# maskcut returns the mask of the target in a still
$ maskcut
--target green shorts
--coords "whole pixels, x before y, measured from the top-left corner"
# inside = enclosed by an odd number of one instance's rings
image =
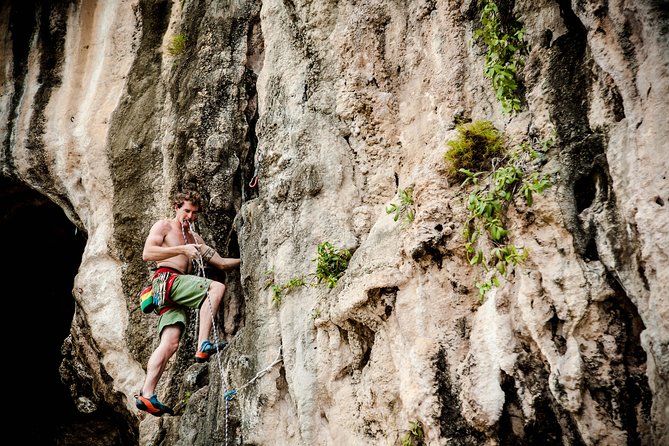
[[[187,326],[189,309],[198,309],[207,296],[207,292],[212,280],[207,278],[193,275],[178,275],[174,280],[169,294],[168,299],[173,307],[159,316],[158,329],[159,336],[166,326],[181,323],[184,329]],[[158,286],[155,280],[153,287]]]

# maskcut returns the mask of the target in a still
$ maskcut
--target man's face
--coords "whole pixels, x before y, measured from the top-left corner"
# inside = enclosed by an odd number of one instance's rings
[[[199,210],[198,206],[194,205],[189,201],[185,201],[183,205],[179,208],[176,208],[176,216],[178,221],[189,227],[191,222],[196,222]]]

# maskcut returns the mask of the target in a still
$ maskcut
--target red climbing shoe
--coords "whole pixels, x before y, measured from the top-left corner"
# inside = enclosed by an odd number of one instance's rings
[[[167,406],[158,401],[156,393],[149,398],[144,397],[140,391],[140,394],[135,396],[136,401],[135,402],[138,409],[145,411],[155,416],[159,417],[166,413],[170,415],[174,415],[173,410]]]
[[[206,340],[201,343],[200,347],[196,353],[195,358],[196,362],[200,363],[207,362],[212,354],[222,350],[226,347],[227,343],[223,341],[215,344],[208,340]]]

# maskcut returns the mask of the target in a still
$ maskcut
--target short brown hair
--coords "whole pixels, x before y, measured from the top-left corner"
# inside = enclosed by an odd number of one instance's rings
[[[177,193],[176,193],[173,199],[173,205],[178,208],[182,207],[185,201],[190,201],[191,203],[201,209],[201,205],[202,199],[200,193],[195,191],[189,190]]]

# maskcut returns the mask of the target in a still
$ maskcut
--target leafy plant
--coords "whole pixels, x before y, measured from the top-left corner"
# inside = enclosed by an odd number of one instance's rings
[[[187,405],[192,395],[192,392],[188,391],[186,391],[184,395],[183,402],[183,404]]]
[[[172,39],[168,47],[168,51],[170,55],[175,56],[181,55],[185,51],[186,47],[187,40],[186,36],[182,33],[178,33],[172,37]]]
[[[418,421],[410,421],[410,427],[408,431],[401,441],[401,446],[416,446],[422,444],[423,435],[423,429],[422,424]]]
[[[520,189],[521,193],[524,197],[528,206],[532,206],[533,202],[533,193],[541,193],[547,188],[551,186],[550,181],[544,177],[540,177],[538,172],[533,172],[528,180],[524,180],[522,184]]]
[[[334,288],[338,280],[344,273],[348,266],[348,262],[351,257],[351,253],[346,249],[337,249],[330,243],[326,241],[318,245],[317,249],[318,257],[312,260],[317,262],[316,273],[316,278],[318,283],[325,282],[329,288]]]
[[[317,246],[318,257],[311,260],[317,262],[316,272],[312,274],[295,277],[282,284],[276,284],[274,281],[274,273],[273,269],[266,272],[267,278],[263,289],[272,288],[272,302],[278,306],[282,303],[282,300],[285,293],[303,286],[315,286],[323,282],[327,284],[329,288],[333,288],[348,266],[348,262],[351,257],[351,253],[345,249],[337,249],[330,242],[325,242]],[[316,284],[306,282],[308,277],[310,277],[315,280]],[[320,315],[320,310],[318,310],[318,316],[313,317],[316,318]]]
[[[480,120],[456,126],[458,137],[447,142],[449,149],[444,156],[449,165],[448,175],[459,181],[470,179],[473,171],[483,171],[492,169],[492,160],[505,154],[507,150],[507,140],[489,121]]]
[[[281,304],[284,292],[292,290],[299,287],[307,285],[304,276],[290,279],[289,281],[285,283],[280,285],[272,284],[272,294],[273,292],[272,302],[278,306]]]
[[[185,391],[184,396],[173,408],[174,413],[177,414],[181,414],[186,405],[187,406],[192,395],[192,392],[188,391]]]
[[[548,137],[540,141],[541,148],[541,152],[545,152],[555,146],[556,142],[556,133],[554,129],[549,135]]]
[[[461,167],[460,172],[464,177],[463,186],[470,183],[474,186],[466,200],[466,205],[469,215],[463,227],[464,245],[467,259],[470,264],[483,266],[487,279],[476,283],[481,301],[485,300],[485,295],[491,288],[499,286],[499,276],[506,277],[515,266],[522,263],[528,257],[528,251],[507,242],[510,232],[506,224],[507,210],[519,193],[530,207],[533,203],[533,193],[540,193],[551,186],[549,179],[535,171],[531,171],[529,160],[533,152],[543,150],[535,147],[528,142],[524,142],[503,159],[497,161],[502,164],[489,172],[475,172]]]
[[[518,83],[517,74],[524,64],[521,54],[525,47],[524,38],[524,29],[514,21],[510,20],[505,23],[501,20],[501,15],[498,6],[494,0],[485,0],[485,4],[482,10],[480,23],[481,27],[474,32],[474,38],[488,47],[485,59],[484,75],[491,80],[496,97],[501,104],[503,113],[507,114],[516,111],[520,111],[521,103],[517,95]]]
[[[386,214],[393,214],[393,220],[398,221],[402,216],[403,220],[402,226],[406,226],[412,223],[415,218],[415,212],[413,194],[413,185],[404,189],[400,189],[399,193],[400,197],[400,204],[392,203],[386,208]]]
[[[272,303],[273,303],[278,306],[281,304],[283,296],[282,291],[283,291],[283,287],[279,285],[272,285]]]

